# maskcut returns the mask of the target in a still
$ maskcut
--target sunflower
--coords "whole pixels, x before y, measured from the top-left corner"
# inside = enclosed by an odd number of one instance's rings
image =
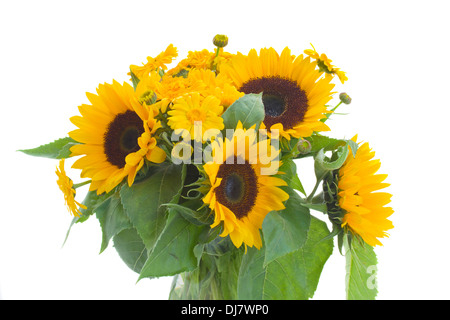
[[[315,131],[326,131],[330,128],[319,120],[325,118],[324,113],[328,112],[325,105],[331,98],[333,86],[330,78],[323,78],[315,68],[317,62],[311,62],[309,57],[305,58],[301,55],[296,57],[291,55],[291,51],[286,47],[280,55],[272,48],[261,49],[259,57],[255,49],[250,50],[247,56],[239,53],[222,66],[221,72],[233,80],[234,84],[239,91],[246,93],[263,93],[262,97],[265,110],[265,115],[263,127],[280,130],[280,135],[289,140],[291,136],[296,138],[309,136]]]
[[[372,246],[381,245],[381,242],[376,238],[382,238],[388,235],[385,231],[393,228],[392,222],[387,219],[393,212],[392,207],[385,207],[390,201],[392,195],[385,192],[375,192],[389,186],[389,184],[382,182],[387,178],[387,174],[376,174],[380,166],[380,160],[373,160],[375,153],[369,147],[367,142],[359,147],[354,158],[351,151],[343,166],[339,169],[338,194],[339,205],[345,212],[342,222],[342,227],[348,227],[352,232],[361,236],[365,242]],[[352,140],[356,142],[356,135]]]
[[[223,118],[219,116],[222,114],[223,108],[220,101],[217,97],[210,95],[204,98],[197,92],[193,92],[193,93],[183,96],[175,100],[173,105],[168,113],[168,125],[174,130],[180,129],[188,131],[192,139],[199,140],[203,140],[203,136],[207,130],[211,129],[222,130],[224,127]],[[202,132],[196,133],[197,128],[196,123],[201,123]],[[197,136],[201,133],[201,137]]]
[[[259,231],[262,227],[263,220],[270,211],[285,209],[283,202],[289,198],[288,194],[279,187],[287,185],[285,181],[273,176],[277,171],[280,163],[276,159],[279,153],[274,148],[270,149],[266,160],[261,152],[268,140],[256,142],[256,133],[254,129],[242,130],[242,125],[239,121],[236,131],[231,139],[217,138],[212,144],[213,155],[212,160],[203,165],[203,169],[208,178],[208,182],[211,186],[203,200],[215,214],[211,229],[223,222],[223,228],[222,237],[229,235],[234,245],[239,248],[243,243],[247,246],[260,248],[262,243]],[[270,167],[271,176],[266,172],[268,160],[271,160],[270,165],[276,167],[275,171]]]
[[[76,217],[80,217],[82,214],[78,208],[87,209],[86,206],[76,201],[75,198],[76,191],[73,187],[73,182],[67,175],[64,168],[65,159],[61,159],[59,163],[59,167],[56,168],[56,173],[58,177],[57,183],[61,191],[63,192],[66,206],[67,206],[69,212]]]
[[[144,158],[155,163],[160,163],[164,161],[166,156],[165,152],[157,146],[156,140],[153,135],[161,124],[154,119],[155,113],[153,108],[141,106],[135,95],[133,87],[126,83],[122,85],[113,80],[113,84],[98,85],[97,95],[88,92],[87,96],[92,105],[83,104],[78,108],[82,116],[74,116],[69,120],[79,128],[70,132],[68,136],[81,143],[71,147],[72,156],[84,155],[74,163],[72,167],[82,170],[81,177],[88,177],[92,179],[89,191],[96,190],[98,194],[110,191],[120,183],[128,175],[128,185],[132,185],[137,172],[144,165]]]

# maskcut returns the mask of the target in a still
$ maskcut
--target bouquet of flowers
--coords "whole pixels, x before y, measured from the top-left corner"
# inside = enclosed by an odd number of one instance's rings
[[[327,121],[341,104],[350,104],[351,98],[343,92],[333,104],[335,81],[345,82],[348,77],[324,54],[319,54],[313,47],[296,56],[287,47],[279,54],[274,48],[252,49],[247,54],[226,52],[228,37],[216,34],[210,50],[192,51],[175,65],[168,68],[178,55],[177,49],[172,45],[155,57],[148,57],[144,64],[130,66],[130,83],[101,83],[95,93],[86,93],[90,103],[78,106],[80,114],[69,119],[77,128],[65,137],[32,149],[20,150],[28,155],[60,159],[56,170],[57,180],[69,212],[74,216],[70,228],[96,216],[102,229],[101,252],[112,243],[126,265],[139,274],[139,279],[174,276],[169,299],[309,299],[314,295],[325,263],[333,252],[335,239],[340,253],[346,260],[345,282],[347,299],[373,299],[376,295],[376,256],[373,249],[393,226],[388,218],[394,211],[387,206],[392,195],[378,190],[388,186],[385,174],[377,174],[380,164],[367,143],[358,142],[356,134],[352,139],[335,139],[322,134],[330,130]],[[297,173],[304,158],[314,159],[315,187],[307,193]],[[74,158],[72,168],[81,170],[79,183],[67,176],[64,166],[67,158]],[[84,200],[76,198],[76,189],[88,185],[89,189]]]

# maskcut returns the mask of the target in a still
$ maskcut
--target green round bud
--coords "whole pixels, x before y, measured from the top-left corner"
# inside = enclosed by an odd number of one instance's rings
[[[307,140],[299,140],[297,144],[297,149],[300,153],[301,154],[306,154],[310,152],[312,147],[311,148],[311,143]]]
[[[145,91],[138,99],[139,103],[143,104],[150,105],[155,103],[157,99],[157,96],[155,92],[151,90],[147,90],[149,91]]]
[[[218,47],[221,48],[225,47],[228,43],[228,37],[226,35],[222,35],[218,34],[213,38],[213,44]]]
[[[350,96],[347,93],[343,92],[344,93],[340,93],[339,97],[341,101],[345,104],[350,104],[352,100]]]

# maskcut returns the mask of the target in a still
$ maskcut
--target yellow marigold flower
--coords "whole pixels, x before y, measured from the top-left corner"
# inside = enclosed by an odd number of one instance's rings
[[[232,84],[232,80],[220,74],[216,76],[215,72],[210,70],[194,69],[189,72],[188,78],[191,83],[197,83],[197,87],[200,87],[203,83],[203,88],[199,92],[205,97],[209,95],[213,95],[217,97],[221,102],[221,104],[225,109],[233,103],[238,99],[244,95],[244,93],[238,91]]]
[[[288,194],[278,187],[287,185],[285,181],[272,175],[277,173],[277,170],[271,175],[262,172],[266,161],[261,161],[260,152],[268,148],[261,146],[268,141],[257,142],[255,129],[244,130],[240,121],[231,140],[218,138],[212,142],[213,160],[203,166],[204,171],[208,177],[208,182],[211,186],[209,192],[204,196],[203,201],[214,213],[214,220],[211,229],[223,222],[223,231],[220,236],[224,237],[228,235],[235,246],[239,248],[243,243],[247,246],[261,248],[262,244],[260,233],[265,216],[271,211],[276,211],[285,209],[283,202],[289,198]],[[270,162],[278,167],[280,162],[276,160],[278,153],[274,148],[268,152]]]
[[[168,70],[166,64],[170,64],[178,55],[177,48],[171,44],[166,48],[167,49],[154,58],[150,57],[151,56],[147,57],[147,62],[141,66],[131,65],[130,68],[134,75],[139,79],[147,75],[152,71],[156,70],[160,68],[164,70]]]
[[[56,168],[56,173],[58,177],[57,183],[60,189],[64,193],[65,204],[68,210],[72,215],[79,218],[82,214],[78,208],[87,209],[86,206],[76,201],[75,198],[76,191],[73,187],[73,182],[66,174],[64,167],[65,159],[61,159],[59,163],[59,167]]]
[[[168,124],[173,130],[182,129],[188,131],[192,139],[199,140],[203,140],[203,136],[206,130],[213,129],[221,130],[224,128],[223,119],[219,116],[222,114],[223,108],[220,103],[220,100],[214,96],[208,96],[204,98],[197,92],[193,92],[193,93],[186,95],[175,100],[173,105],[168,113]],[[196,132],[196,122],[200,122],[202,131],[200,132]]]
[[[314,49],[310,49],[304,50],[304,53],[316,60],[319,68],[319,71],[329,74],[337,75],[340,80],[342,84],[346,81],[348,80],[346,73],[342,71],[338,68],[331,64],[332,60],[327,57],[326,54],[323,53],[319,55],[312,44],[311,45]]]
[[[114,80],[112,84],[100,85],[97,90],[97,95],[88,92],[87,96],[92,105],[83,104],[78,108],[82,116],[74,116],[69,120],[79,128],[70,132],[68,136],[81,143],[70,148],[73,156],[83,155],[71,167],[82,170],[81,177],[88,177],[92,179],[90,191],[97,190],[98,194],[111,191],[115,187],[126,177],[128,177],[128,183],[131,187],[137,173],[144,163],[144,158],[155,163],[160,163],[165,160],[166,154],[158,145],[153,134],[162,125],[153,118],[156,114],[155,109],[144,106],[139,103],[132,86],[127,83],[121,85]]]
[[[265,117],[261,128],[278,129],[280,135],[287,139],[311,136],[314,131],[326,131],[330,130],[328,126],[319,120],[326,118],[325,114],[329,112],[326,107],[326,103],[332,98],[332,90],[335,85],[330,83],[331,78],[323,78],[316,68],[316,63],[310,61],[310,57],[306,58],[301,55],[296,57],[292,56],[289,48],[285,48],[280,55],[272,48],[265,48],[260,50],[259,57],[256,50],[252,49],[247,56],[239,53],[228,62],[222,66],[220,74],[232,79],[234,86],[242,93],[262,93],[265,112]]]
[[[393,229],[392,221],[386,219],[395,211],[390,207],[385,207],[390,201],[392,195],[385,192],[376,192],[390,185],[383,182],[387,177],[387,174],[376,174],[381,165],[380,160],[373,160],[375,153],[369,147],[369,143],[364,143],[358,149],[355,156],[350,152],[344,164],[339,171],[338,192],[339,206],[346,211],[342,222],[342,227],[346,227],[363,238],[365,242],[372,246],[378,245],[382,245],[378,239],[387,236],[386,230]],[[351,139],[356,142],[357,136]]]
[[[218,72],[220,71],[221,65],[225,63],[231,59],[234,55],[230,53],[223,51],[223,48],[219,48],[219,53],[211,52],[204,48],[202,51],[189,51],[187,58],[180,61],[176,67],[170,70],[165,74],[170,75],[176,75],[184,70],[188,71],[194,69],[205,69],[214,70]]]

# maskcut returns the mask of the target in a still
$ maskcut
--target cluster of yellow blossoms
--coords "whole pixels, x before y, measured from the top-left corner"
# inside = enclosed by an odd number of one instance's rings
[[[100,85],[96,94],[88,94],[90,105],[83,104],[79,108],[81,115],[70,118],[78,128],[68,134],[78,143],[71,148],[72,156],[82,156],[74,163],[73,168],[82,169],[81,177],[91,179],[90,190],[99,194],[111,191],[126,178],[129,186],[133,184],[138,173],[146,162],[157,164],[171,160],[171,154],[161,146],[162,136],[181,129],[186,130],[194,138],[195,122],[201,122],[203,133],[209,129],[224,130],[223,113],[236,101],[249,93],[261,93],[265,111],[265,117],[261,127],[270,130],[279,130],[281,138],[286,140],[306,138],[317,132],[331,130],[324,122],[331,112],[326,108],[334,93],[333,76],[337,76],[343,84],[347,79],[346,74],[334,66],[325,54],[319,54],[315,50],[305,50],[305,55],[294,56],[287,47],[279,55],[274,48],[262,48],[259,53],[253,49],[246,55],[240,53],[234,54],[223,51],[229,39],[218,35],[215,39],[216,50],[189,51],[188,55],[172,68],[168,67],[178,56],[177,50],[172,44],[155,57],[149,57],[141,66],[131,65],[129,74],[133,85],[116,83]],[[279,187],[286,185],[284,181],[274,176],[266,177],[260,175],[255,169],[261,164],[250,164],[244,154],[245,165],[205,164],[204,171],[210,180],[211,188],[202,200],[216,214],[212,228],[222,222],[226,226],[221,236],[229,236],[237,248],[243,243],[249,246],[261,247],[260,231],[264,217],[269,211],[284,209],[283,203],[290,196]],[[373,245],[380,243],[375,238],[384,236],[384,230],[392,226],[384,222],[382,228],[374,226],[372,216],[382,211],[383,221],[392,211],[373,205],[362,208],[363,196],[373,202],[376,196],[366,195],[348,184],[354,171],[344,168],[340,185],[341,206],[349,211],[342,225],[363,236],[368,235],[368,242]],[[71,212],[78,217],[79,211],[70,185],[63,190]],[[367,195],[379,185],[368,191],[367,184],[359,183]],[[232,143],[221,139],[221,149]],[[350,168],[352,159],[348,159],[346,168]],[[361,223],[361,215],[365,219],[371,223]],[[366,228],[376,228],[377,232],[369,232]]]

